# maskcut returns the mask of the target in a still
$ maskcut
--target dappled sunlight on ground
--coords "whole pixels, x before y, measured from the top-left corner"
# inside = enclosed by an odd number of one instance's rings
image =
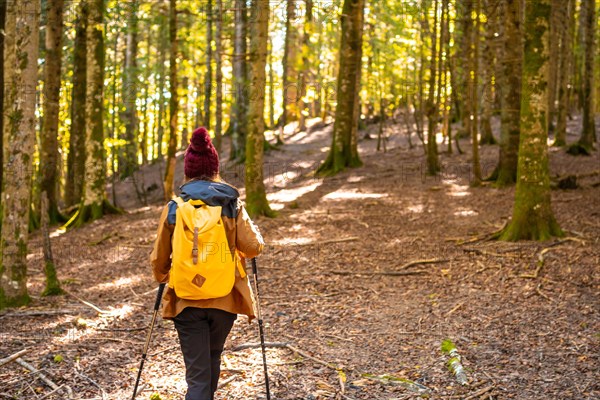
[[[333,192],[329,193],[322,197],[322,200],[328,201],[347,200],[377,199],[381,198],[388,197],[388,193],[366,193],[360,192],[360,189],[340,189]]]

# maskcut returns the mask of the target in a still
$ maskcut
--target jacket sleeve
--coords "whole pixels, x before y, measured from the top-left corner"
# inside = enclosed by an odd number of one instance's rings
[[[263,251],[264,245],[264,241],[258,228],[250,218],[246,210],[242,205],[240,210],[236,219],[236,249],[241,252],[243,257],[248,258],[252,258],[258,256]]]
[[[150,261],[154,277],[157,282],[164,283],[168,282],[169,276],[169,271],[171,267],[171,258],[172,248],[171,239],[173,231],[173,226],[169,225],[167,220],[168,206],[165,206],[162,212],[159,223],[153,250],[150,256]]]

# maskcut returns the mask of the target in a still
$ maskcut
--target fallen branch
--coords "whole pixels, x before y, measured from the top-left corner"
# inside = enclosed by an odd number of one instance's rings
[[[43,397],[39,398],[39,400],[41,400],[45,399],[49,397],[53,394],[57,392],[64,387],[64,384],[54,389],[50,392],[44,395]]]
[[[16,358],[15,362],[28,370],[33,374],[36,375],[53,390],[59,390],[59,386],[57,385],[52,381],[45,375],[40,371],[34,367],[30,364],[20,358]]]
[[[285,244],[283,244],[269,245],[274,247],[297,246],[301,246],[322,245],[327,244],[347,242],[359,240],[359,238],[357,237],[346,237],[348,238],[334,239],[327,240],[312,242],[300,243],[296,243],[292,242]]]
[[[88,376],[84,373],[76,370],[76,373],[80,376],[86,379],[100,390],[102,398],[102,400],[106,399],[106,393],[104,389],[95,381],[93,380]]]
[[[240,376],[238,375],[233,375],[232,377],[228,378],[220,383],[219,382],[218,387],[219,389],[225,386],[235,380]]]
[[[0,366],[2,366],[13,361],[14,361],[19,358],[25,354],[30,350],[28,349],[23,349],[16,353],[0,360]]]
[[[411,261],[397,268],[399,270],[407,269],[408,268],[412,266],[424,264],[430,264],[447,262],[449,260],[445,259],[425,259],[423,260],[417,260]]]
[[[464,400],[471,400],[483,395],[484,394],[494,389],[495,387],[495,385],[493,384],[489,386],[488,386],[477,391],[464,398]]]
[[[333,369],[337,371],[339,370],[339,368],[333,364],[327,362],[312,356],[297,348],[291,345],[287,344],[287,348],[303,357],[311,360],[327,367]]]
[[[247,343],[245,344],[239,345],[231,349],[232,352],[238,351],[246,349],[250,349],[261,348],[261,343]],[[288,347],[288,343],[286,342],[265,342],[265,347],[276,348],[283,348]]]
[[[463,385],[468,385],[468,381],[463,365],[462,367],[461,357],[452,341],[447,339],[442,342],[441,348],[442,352],[451,358],[447,361],[447,366],[449,370],[456,378],[459,384]]]
[[[424,274],[428,272],[425,270],[417,270],[413,271],[384,271],[362,272],[340,271],[331,271],[332,274],[339,275],[371,275],[394,276],[402,276],[415,275]]]
[[[97,312],[103,314],[105,314],[109,312],[104,310],[103,310],[91,303],[79,297],[68,291],[64,290],[65,293],[70,296],[74,298],[83,304],[93,309]]]

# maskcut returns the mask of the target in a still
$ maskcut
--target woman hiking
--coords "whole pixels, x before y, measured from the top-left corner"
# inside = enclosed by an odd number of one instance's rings
[[[178,334],[186,369],[186,380],[188,388],[185,400],[213,400],[218,385],[221,357],[224,345],[238,314],[245,314],[251,320],[255,317],[252,297],[245,270],[245,258],[254,258],[263,250],[264,244],[261,234],[248,215],[239,197],[237,189],[221,181],[219,174],[219,157],[206,129],[201,127],[194,131],[184,157],[185,183],[180,187],[181,195],[167,204],[163,209],[158,228],[157,236],[151,256],[151,262],[154,278],[160,283],[169,283],[163,299],[163,318],[173,320]],[[216,275],[216,270],[223,271],[223,275]]]

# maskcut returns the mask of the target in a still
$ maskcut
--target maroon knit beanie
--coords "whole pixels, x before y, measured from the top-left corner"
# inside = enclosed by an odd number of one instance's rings
[[[215,178],[219,173],[219,158],[216,150],[212,143],[208,132],[204,127],[200,127],[193,132],[189,145],[185,153],[184,160],[184,172],[186,177],[190,179],[195,178]]]

